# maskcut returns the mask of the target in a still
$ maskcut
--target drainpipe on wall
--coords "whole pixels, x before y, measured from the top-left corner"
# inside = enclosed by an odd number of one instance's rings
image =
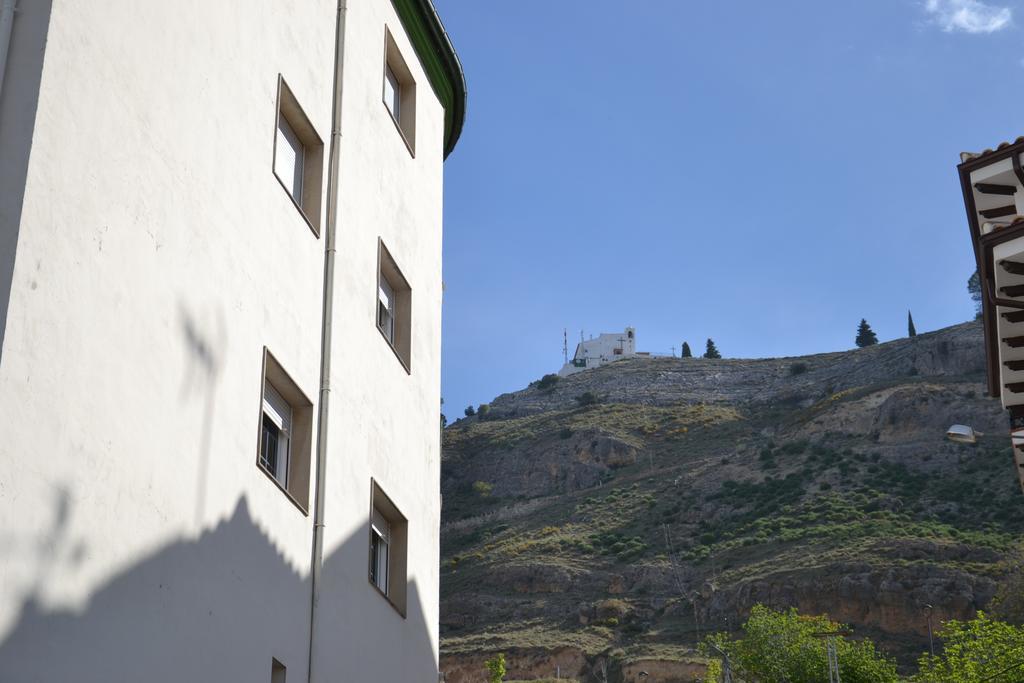
[[[12,33],[17,0],[0,0],[3,3],[0,6],[0,93],[2,89]]]
[[[316,658],[316,641],[320,584],[323,561],[323,541],[325,494],[325,479],[327,455],[333,319],[334,272],[336,249],[337,205],[342,89],[346,0],[339,0],[337,5],[331,124],[328,167],[321,350],[320,388],[318,406],[314,504],[313,509],[313,536],[311,570],[311,600],[308,675],[308,683],[315,683],[314,668]]]

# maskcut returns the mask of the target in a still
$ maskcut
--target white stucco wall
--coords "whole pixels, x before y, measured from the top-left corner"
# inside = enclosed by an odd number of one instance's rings
[[[349,3],[341,152],[336,303],[332,385],[330,457],[327,467],[326,555],[355,537],[362,544],[358,553],[333,552],[337,562],[325,565],[324,627],[318,645],[329,669],[351,672],[350,680],[382,681],[437,681],[440,486],[440,399],[442,155],[444,111],[436,99],[389,1]],[[409,593],[407,617],[403,619],[367,582],[368,511],[372,476],[409,521]],[[412,289],[412,330],[411,373],[407,373],[376,327],[376,260],[378,239],[382,239]],[[415,159],[403,142],[383,102],[381,86],[385,25],[389,28],[417,83],[417,114]]]
[[[268,680],[271,656],[287,664],[289,682],[306,679],[312,522],[256,466],[262,353],[266,345],[311,401],[318,400],[323,244],[310,230],[271,172],[278,73],[283,75],[325,144],[330,136],[335,4],[332,0],[154,3],[107,0],[95,3],[55,3],[50,14],[20,215],[3,196],[0,248],[14,250],[9,286],[0,278],[6,309],[0,359],[0,408],[5,434],[0,443],[0,681]],[[435,681],[437,653],[442,140],[443,114],[388,0],[350,1],[345,56],[332,401],[327,481],[323,629],[318,637],[322,680]],[[409,607],[404,619],[367,583],[367,528],[373,476],[409,520]],[[412,374],[406,373],[375,327],[377,237],[383,238],[413,289]],[[416,159],[411,157],[380,99],[385,25],[389,26],[418,83]],[[7,91],[0,101],[0,140],[10,106]]]

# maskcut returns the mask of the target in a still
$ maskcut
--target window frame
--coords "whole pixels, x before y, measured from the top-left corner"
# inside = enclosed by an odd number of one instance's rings
[[[290,471],[291,442],[294,419],[294,410],[269,379],[265,378],[263,390],[263,408],[262,435],[260,443],[260,466],[287,490]],[[276,430],[274,438],[273,469],[264,448],[267,443],[268,420]]]
[[[390,550],[391,538],[390,523],[378,509],[375,504],[372,510],[370,528],[371,533],[370,548],[370,580],[386,597],[390,592],[390,576],[389,572],[390,566]]]
[[[322,140],[282,75],[278,74],[277,96],[275,110],[273,153],[271,168],[274,176],[313,234],[319,239],[323,204],[323,183],[324,161]],[[278,168],[278,148],[285,134],[281,127],[283,121],[301,147],[301,153],[296,153],[296,163],[291,181],[283,178]],[[294,174],[301,169],[297,198],[294,186]]]
[[[371,483],[368,529],[369,533],[368,544],[369,561],[367,575],[368,584],[393,607],[404,620],[407,615],[408,569],[408,521],[395,505],[391,498],[386,494],[375,479],[371,477]],[[382,589],[374,580],[372,569],[374,565],[374,538],[378,535],[374,528],[375,520],[378,516],[388,523],[386,589]]]
[[[395,290],[383,272],[378,269],[378,300],[377,323],[378,327],[393,347],[395,342],[396,308],[396,297]]]
[[[402,84],[389,62],[385,59],[384,72],[384,100],[387,107],[393,118],[396,122],[401,120]],[[389,85],[391,95],[389,98]]]
[[[263,347],[263,358],[260,377],[259,406],[256,446],[256,468],[271,482],[307,517],[310,495],[312,447],[313,437],[313,404],[271,353],[267,347]],[[287,449],[284,482],[264,464],[263,449],[264,421],[267,417],[267,389],[268,385],[290,409],[290,431],[287,435]]]
[[[411,156],[415,159],[416,135],[416,96],[417,92],[416,81],[389,28],[385,25],[384,57],[381,75],[382,79],[382,102]],[[397,116],[387,100],[388,72],[394,76],[397,84],[398,110]]]
[[[412,298],[412,289],[382,239],[378,239],[377,279],[376,277],[374,315],[375,325],[383,338],[408,374],[411,374]],[[391,336],[382,326],[380,312],[381,305],[382,279],[393,292],[393,307],[391,312],[392,332]]]

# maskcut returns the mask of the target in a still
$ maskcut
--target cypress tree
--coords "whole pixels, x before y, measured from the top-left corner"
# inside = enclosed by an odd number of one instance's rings
[[[684,341],[682,344],[681,358],[691,358],[692,354],[691,350],[687,342]]]
[[[908,309],[908,336],[913,337],[917,336],[916,329],[912,317],[911,313]]]
[[[862,319],[858,327],[857,335],[855,339],[856,345],[861,348],[879,343],[877,337],[870,327],[866,320],[867,319]]]
[[[721,355],[712,339],[708,337],[706,347],[706,351],[703,357],[707,359],[720,359]]]
[[[983,315],[982,303],[983,299],[982,286],[977,268],[967,281],[967,288],[971,299],[975,306],[975,319],[981,319]]]

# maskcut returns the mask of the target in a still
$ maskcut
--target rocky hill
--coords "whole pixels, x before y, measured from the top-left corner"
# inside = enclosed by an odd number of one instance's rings
[[[796,358],[747,360],[633,358],[496,398],[487,414],[461,420],[444,431],[441,605],[442,667],[449,683],[482,680],[482,660],[499,650],[509,657],[511,678],[532,679],[555,676],[583,681],[633,681],[641,669],[660,681],[691,681],[703,668],[691,648],[703,633],[736,628],[754,603],[831,615],[874,639],[908,666],[927,645],[926,603],[934,607],[934,620],[971,617],[993,597],[1003,558],[1024,529],[1024,500],[1015,478],[1004,412],[984,391],[982,334],[978,324],[969,323],[864,349]],[[976,446],[956,444],[943,439],[951,423],[967,423],[986,434]]]

